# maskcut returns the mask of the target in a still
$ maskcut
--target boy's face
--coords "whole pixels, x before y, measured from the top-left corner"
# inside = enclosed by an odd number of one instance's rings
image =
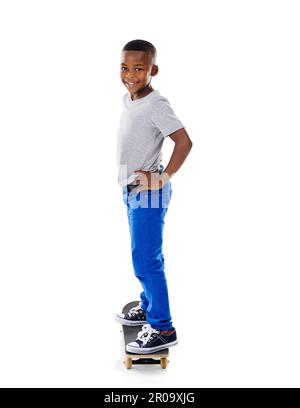
[[[153,63],[153,56],[142,51],[123,51],[121,57],[121,70],[120,74],[121,80],[130,93],[138,93],[139,90],[141,90],[150,84],[152,77],[156,75],[158,71],[158,66]]]

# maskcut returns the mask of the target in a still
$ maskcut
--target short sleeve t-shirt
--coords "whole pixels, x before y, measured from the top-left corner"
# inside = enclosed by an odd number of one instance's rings
[[[153,172],[158,171],[162,160],[162,153],[161,151],[164,140],[167,136],[179,129],[185,127],[181,121],[176,115],[172,109],[168,100],[160,94],[158,90],[154,90],[144,97],[134,100],[132,100],[129,92],[123,95],[122,100],[123,109],[120,120],[119,125],[117,141],[117,150],[118,184],[122,187],[126,186],[132,173],[137,170],[141,170]]]

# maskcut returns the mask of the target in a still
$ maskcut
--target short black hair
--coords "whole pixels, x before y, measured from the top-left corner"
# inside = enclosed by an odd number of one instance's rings
[[[140,39],[136,39],[129,42],[123,47],[122,52],[125,51],[142,51],[148,54],[151,54],[153,58],[154,63],[156,62],[156,58],[157,52],[155,46],[151,43],[145,40]]]

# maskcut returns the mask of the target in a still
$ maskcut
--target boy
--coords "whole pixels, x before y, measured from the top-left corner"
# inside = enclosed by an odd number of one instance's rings
[[[118,132],[117,155],[117,163],[119,167],[118,182],[123,192],[123,200],[126,206],[131,239],[132,260],[135,274],[143,287],[143,291],[140,296],[141,301],[137,307],[131,309],[128,314],[116,314],[116,320],[122,324],[132,326],[143,325],[142,330],[138,333],[136,341],[125,346],[128,352],[144,354],[158,351],[177,344],[177,334],[172,322],[169,304],[167,283],[164,270],[164,257],[162,251],[163,232],[164,220],[172,193],[170,178],[175,174],[184,162],[192,147],[192,143],[182,123],[175,114],[170,106],[169,101],[150,85],[152,77],[158,74],[158,67],[156,63],[156,49],[150,42],[142,40],[132,40],[124,46],[121,56],[121,80],[129,92],[122,96],[123,109]],[[169,163],[165,169],[161,164],[162,156],[161,150],[164,140],[168,136],[176,143]]]

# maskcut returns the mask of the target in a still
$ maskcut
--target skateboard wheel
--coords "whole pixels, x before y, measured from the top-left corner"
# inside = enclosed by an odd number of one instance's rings
[[[131,369],[132,367],[132,360],[133,359],[126,357],[124,361],[124,364],[127,369]]]
[[[168,365],[169,362],[167,358],[163,357],[165,358],[161,358],[160,361],[160,365],[162,369],[166,369]]]

